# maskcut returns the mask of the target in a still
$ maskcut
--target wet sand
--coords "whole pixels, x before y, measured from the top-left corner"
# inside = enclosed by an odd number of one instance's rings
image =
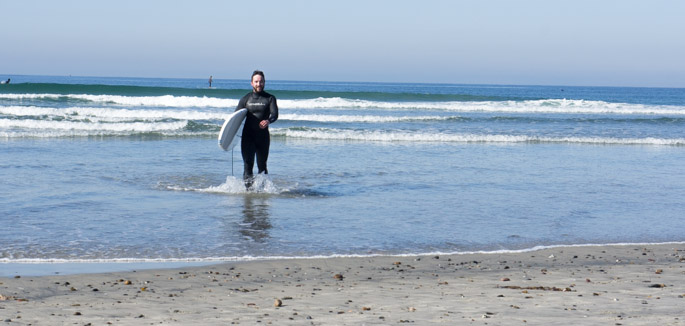
[[[268,325],[396,325],[400,324],[495,325],[685,325],[685,244],[647,245],[562,247],[519,253],[425,256],[306,259],[242,262],[205,266],[128,272],[30,277],[22,276],[0,278],[0,322],[9,325]]]

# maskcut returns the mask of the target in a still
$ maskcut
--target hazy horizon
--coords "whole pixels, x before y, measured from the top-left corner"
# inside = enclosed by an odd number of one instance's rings
[[[270,80],[369,82],[396,82],[509,85],[685,87],[685,42],[680,41],[685,25],[679,14],[685,11],[685,2],[670,0],[645,3],[640,1],[594,1],[552,2],[527,0],[514,2],[499,0],[484,2],[462,1],[371,1],[321,2],[313,1],[242,3],[207,1],[188,3],[170,3],[156,0],[141,2],[129,0],[107,3],[73,0],[58,2],[36,0],[0,3],[0,9],[7,14],[0,36],[7,49],[0,53],[0,80],[9,75],[179,78],[245,79],[254,68],[264,70]]]

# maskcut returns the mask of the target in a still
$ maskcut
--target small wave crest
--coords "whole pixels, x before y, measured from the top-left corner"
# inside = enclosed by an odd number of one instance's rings
[[[464,134],[431,133],[413,132],[373,131],[348,130],[320,128],[292,128],[274,130],[271,134],[293,138],[297,138],[331,140],[385,142],[427,142],[450,143],[557,143],[611,145],[656,145],[685,146],[685,139],[679,138],[672,139],[652,138],[624,138],[602,137],[550,137],[523,135]]]
[[[345,123],[385,123],[402,122],[425,121],[427,122],[432,121],[444,121],[454,119],[460,119],[457,117],[431,116],[386,116],[364,115],[325,115],[317,114],[313,115],[299,114],[282,114],[279,118],[284,120],[297,121],[328,122],[332,122],[336,123],[340,122]]]
[[[163,96],[133,96],[111,95],[70,94],[0,94],[0,99],[15,100],[62,100],[66,101],[73,100],[79,102],[109,104],[128,106],[167,107],[236,107],[238,103],[238,99],[230,99],[210,97],[162,95]]]
[[[338,98],[318,98],[316,99],[290,100],[279,100],[279,107],[295,109],[355,109],[416,110],[461,112],[494,112],[517,113],[541,113],[564,114],[598,114],[657,115],[685,115],[685,106],[653,105],[618,103],[613,103],[602,101],[554,99],[515,101],[458,101],[436,102],[414,102],[378,101]]]
[[[583,114],[606,114],[685,115],[685,106],[669,105],[654,105],[619,103],[591,100],[546,99],[538,100],[502,101],[383,101],[333,97],[321,97],[312,99],[282,99],[277,101],[280,109],[360,109],[423,110],[465,112],[495,112],[528,113]],[[74,100],[80,103],[92,103],[133,107],[228,108],[236,108],[239,99],[231,99],[202,96],[176,96],[172,95],[154,96],[91,95],[85,94],[0,94],[0,99],[15,101],[20,100]]]
[[[230,112],[222,111],[212,112],[208,112],[193,110],[157,110],[153,109],[141,110],[122,108],[73,107],[63,108],[37,107],[35,106],[10,106],[6,107],[0,107],[0,114],[15,117],[38,117],[68,119],[87,119],[94,122],[116,122],[142,120],[147,121],[155,121],[163,119],[196,120],[223,120]]]
[[[153,134],[163,136],[209,136],[218,131],[220,126],[216,121],[222,119],[227,114],[184,110],[136,110],[120,108],[67,108],[19,107],[0,107],[0,136],[7,138],[37,138],[107,136],[131,136]]]

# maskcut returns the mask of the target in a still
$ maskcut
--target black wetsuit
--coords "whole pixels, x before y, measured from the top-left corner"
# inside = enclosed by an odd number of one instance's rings
[[[243,130],[241,144],[241,151],[244,163],[244,172],[243,176],[246,181],[252,178],[255,154],[257,158],[258,173],[263,173],[268,174],[267,167],[267,161],[269,152],[270,140],[269,128],[261,129],[259,125],[262,120],[267,120],[271,123],[275,122],[278,117],[278,109],[275,96],[263,91],[258,93],[252,92],[244,96],[239,102],[236,111],[245,108],[248,110]]]

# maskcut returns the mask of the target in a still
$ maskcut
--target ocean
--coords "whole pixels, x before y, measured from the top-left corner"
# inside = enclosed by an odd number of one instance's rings
[[[641,88],[294,81],[267,81],[266,90],[277,97],[281,117],[272,125],[268,176],[259,176],[255,191],[246,191],[242,183],[242,159],[238,148],[226,153],[217,146],[217,135],[224,118],[234,110],[240,97],[250,91],[249,80],[215,80],[209,89],[206,79],[124,78],[54,76],[11,76],[13,82],[0,87],[0,275],[13,275],[22,264],[46,266],[56,263],[108,265],[112,263],[202,263],[274,258],[457,253],[520,250],[550,246],[598,244],[683,242],[685,233],[685,88]]]

